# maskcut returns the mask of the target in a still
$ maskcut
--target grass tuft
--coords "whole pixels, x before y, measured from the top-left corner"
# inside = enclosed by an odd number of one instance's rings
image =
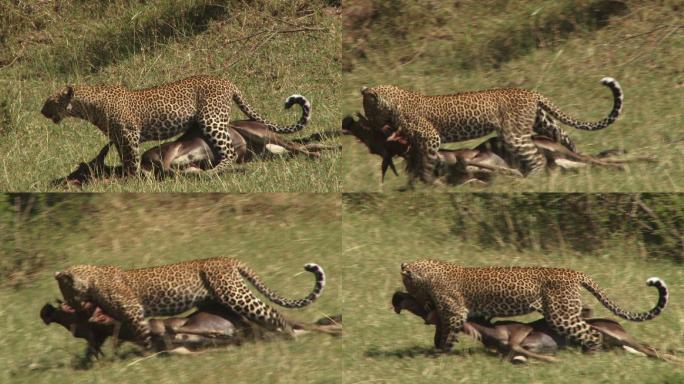
[[[68,331],[55,324],[46,326],[39,317],[40,307],[61,295],[52,274],[75,264],[117,265],[126,268],[152,266],[206,257],[231,256],[246,262],[271,289],[287,297],[304,297],[313,287],[313,277],[302,270],[305,263],[315,262],[323,266],[327,276],[327,284],[321,297],[312,305],[296,310],[275,308],[285,316],[302,321],[312,321],[322,317],[342,313],[339,297],[342,275],[337,263],[341,232],[341,203],[335,194],[31,194],[10,196],[7,200],[0,200],[0,304],[5,348],[0,353],[0,381],[6,383],[88,383],[104,378],[109,381],[145,383],[190,382],[200,378],[213,382],[225,382],[226,375],[238,372],[230,381],[243,383],[304,382],[339,382],[341,362],[339,338],[321,334],[304,335],[295,339],[280,338],[262,343],[247,342],[238,347],[221,348],[192,356],[157,356],[145,359],[139,348],[126,344],[116,351],[108,341],[104,346],[105,358],[89,363],[84,360],[86,341],[71,337]],[[24,276],[8,275],[4,267],[13,254],[11,248],[41,251],[41,264],[16,267]],[[12,238],[11,247],[5,242]]]
[[[595,121],[605,117],[610,109],[610,95],[598,82],[605,76],[615,77],[625,90],[624,113],[615,124],[602,131],[586,132],[563,126],[576,142],[581,152],[590,154],[613,148],[623,149],[633,156],[656,156],[658,164],[630,164],[625,172],[596,168],[561,174],[552,172],[544,176],[521,180],[500,177],[486,190],[497,192],[522,191],[603,192],[678,191],[683,189],[684,168],[680,163],[684,133],[680,128],[684,122],[678,102],[684,95],[684,74],[680,57],[684,51],[681,2],[609,1],[495,1],[419,2],[408,0],[398,0],[392,3],[349,1],[346,11],[343,51],[344,84],[341,100],[343,116],[362,110],[360,87],[391,84],[432,95],[493,88],[519,87],[535,90],[546,96],[563,111],[582,121]],[[380,184],[380,159],[368,154],[364,147],[350,138],[344,140],[343,166],[344,190],[349,192],[372,191],[395,191],[406,184],[405,172],[399,179],[390,175],[384,185]],[[477,186],[444,187],[441,191],[479,191]],[[450,148],[475,147],[479,140],[449,144]]]
[[[83,2],[61,1],[54,7],[45,2],[28,5],[24,2],[2,3],[8,12],[3,16],[16,25],[16,29],[2,29],[7,49],[0,52],[0,89],[9,90],[0,96],[0,122],[3,136],[0,142],[0,191],[62,191],[71,189],[53,187],[49,181],[70,173],[79,162],[91,160],[107,140],[93,125],[79,120],[67,119],[56,126],[39,113],[46,97],[66,84],[122,84],[134,89],[145,88],[199,74],[212,75],[230,80],[238,86],[247,100],[261,115],[280,123],[291,123],[298,118],[299,110],[283,111],[282,102],[292,93],[302,94],[311,100],[313,116],[308,128],[292,138],[336,129],[339,116],[336,100],[341,80],[339,61],[340,22],[336,10],[322,1],[269,1],[241,2],[210,0],[155,0],[143,2]],[[179,177],[159,183],[143,178],[90,185],[84,191],[228,191],[241,192],[264,191],[300,191],[323,192],[340,190],[337,173],[339,152],[331,152],[316,161],[298,157],[285,161],[258,160],[243,167],[247,171],[214,178]],[[238,108],[232,106],[231,119],[244,119]],[[114,165],[119,161],[112,155],[109,162]],[[336,137],[326,143],[335,143]]]
[[[543,194],[532,200],[527,208],[507,206],[522,202],[523,196],[491,196],[468,194],[432,194],[412,195],[372,194],[344,194],[343,229],[343,258],[344,282],[341,299],[345,308],[364,308],[348,312],[344,340],[344,383],[375,382],[399,382],[426,383],[459,381],[478,383],[502,382],[553,383],[599,382],[606,383],[637,383],[678,382],[684,380],[684,374],[678,365],[636,356],[617,350],[586,355],[575,349],[562,350],[557,356],[560,362],[552,364],[533,361],[524,366],[515,366],[488,352],[478,343],[462,335],[451,354],[438,354],[433,348],[434,326],[425,326],[423,320],[406,311],[398,315],[392,310],[391,298],[395,290],[404,290],[400,274],[400,263],[418,259],[435,258],[469,266],[541,266],[569,268],[584,272],[593,278],[618,305],[637,311],[651,309],[657,299],[656,289],[645,287],[646,278],[657,276],[667,281],[672,300],[658,318],[640,323],[620,321],[629,333],[663,351],[684,355],[684,305],[675,298],[684,294],[684,270],[679,263],[664,258],[644,257],[639,243],[615,232],[615,242],[606,241],[591,251],[577,252],[585,238],[574,238],[571,231],[567,231],[566,248],[558,245],[549,248],[529,246],[522,250],[516,249],[514,244],[499,244],[492,240],[471,235],[475,227],[498,233],[502,215],[521,216],[533,223],[529,229],[512,222],[516,233],[526,233],[539,244],[549,233],[542,227],[563,228],[552,216],[536,216],[533,206],[546,196],[548,204],[570,216],[574,215],[573,194]],[[584,290],[581,301],[592,306],[597,317],[615,317]],[[604,219],[593,224],[600,230],[609,228],[607,217],[600,213],[603,207],[599,202],[596,214]],[[515,320],[530,321],[539,318],[538,314],[532,314]],[[681,204],[673,207],[681,211]]]

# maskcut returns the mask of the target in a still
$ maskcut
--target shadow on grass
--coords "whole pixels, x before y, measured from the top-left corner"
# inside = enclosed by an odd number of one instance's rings
[[[133,15],[121,15],[119,20],[110,20],[106,23],[93,24],[92,31],[83,39],[78,49],[70,49],[71,55],[52,54],[53,69],[60,73],[68,73],[72,71],[83,72],[82,69],[87,68],[92,73],[97,72],[109,65],[126,59],[142,49],[154,50],[175,38],[186,39],[206,31],[211,21],[218,20],[229,16],[229,8],[221,4],[196,4],[192,3],[188,4],[181,4],[171,3],[147,12],[140,11]],[[59,52],[65,49],[61,43],[50,48],[50,52]],[[135,22],[123,22],[129,19]]]
[[[467,356],[475,352],[469,348],[445,353],[437,351],[434,347],[414,346],[396,349],[385,349],[373,346],[368,349],[363,355],[366,357],[382,359],[391,358],[396,358],[400,359],[407,358],[424,357],[435,358],[443,356]]]
[[[71,366],[74,370],[88,370],[94,367],[96,363],[101,364],[106,364],[114,362],[142,358],[146,355],[144,351],[139,349],[125,349],[117,348],[112,353],[96,358],[88,354],[87,350],[83,353],[79,355],[76,355],[72,361]],[[167,354],[160,354],[161,357]]]

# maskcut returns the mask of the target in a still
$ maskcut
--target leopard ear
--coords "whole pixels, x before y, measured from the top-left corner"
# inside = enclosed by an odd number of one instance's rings
[[[73,86],[69,85],[67,85],[67,86],[63,92],[64,96],[68,99],[68,103],[66,107],[66,111],[70,113],[71,113],[73,108],[72,101],[74,93]]]
[[[60,281],[63,280],[67,279],[71,279],[71,275],[69,272],[61,271],[57,271],[59,272],[55,272],[54,276],[56,280]]]
[[[62,92],[63,95],[69,98],[72,98],[74,93],[73,86],[68,84]]]

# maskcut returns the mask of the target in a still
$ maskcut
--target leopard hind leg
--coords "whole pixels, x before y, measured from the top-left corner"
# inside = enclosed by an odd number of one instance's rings
[[[564,130],[559,127],[554,119],[540,107],[537,112],[537,116],[533,128],[533,132],[540,135],[545,136],[562,145],[573,152],[577,152],[576,144],[574,142]]]
[[[432,299],[435,304],[438,317],[434,339],[434,344],[436,348],[448,353],[453,348],[453,344],[458,341],[458,333],[463,330],[468,314],[468,310],[462,303],[462,299],[440,294],[436,294]]]
[[[543,306],[544,316],[550,327],[560,335],[568,339],[573,342],[580,344],[585,351],[595,351],[601,348],[602,342],[602,338],[600,333],[589,326],[581,316],[582,310],[581,297],[579,291],[570,292],[566,289],[558,286],[544,289]]]
[[[207,272],[204,277],[214,300],[247,319],[271,331],[285,332],[291,335],[293,332],[289,323],[283,316],[270,306],[265,303],[252,293],[242,280],[239,274],[235,273],[223,277],[224,272],[215,273]]]
[[[236,162],[238,156],[229,133],[230,129],[230,118],[229,114],[230,110],[225,104],[220,104],[218,100],[208,99],[205,106],[199,110],[197,121],[209,143],[212,149],[217,156],[218,162],[209,172],[213,174],[221,173],[230,168],[232,164]],[[216,105],[219,107],[212,107]]]
[[[513,116],[508,116],[503,110],[500,115],[500,122],[497,133],[503,142],[506,148],[513,156],[518,163],[522,173],[527,176],[537,174],[545,170],[546,166],[546,159],[534,143],[532,139],[532,131],[534,124],[535,114],[522,111]]]

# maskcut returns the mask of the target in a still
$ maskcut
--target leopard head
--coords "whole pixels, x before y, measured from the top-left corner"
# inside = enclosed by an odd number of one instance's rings
[[[415,267],[417,262],[410,262],[406,263],[401,263],[401,271],[402,281],[407,290],[408,290],[409,294],[414,293],[421,291],[424,284],[424,278],[422,273],[420,269]]]
[[[93,270],[93,266],[81,265],[83,266],[75,266],[71,267],[65,271],[56,272],[54,276],[58,283],[61,292],[67,304],[77,309],[81,308],[81,303],[91,300],[91,296],[90,292],[94,284],[95,279],[97,275],[97,271]]]
[[[402,91],[398,88],[393,86],[379,86],[368,88],[364,87],[361,91],[363,98],[364,113],[373,127],[377,129],[387,125],[393,125],[394,118],[398,113],[398,109],[401,105],[401,100],[397,95]]]
[[[430,291],[430,285],[435,275],[440,273],[439,262],[435,260],[418,260],[416,261],[401,263],[401,270],[402,280],[409,294],[416,297],[423,296]]]
[[[73,107],[72,102],[74,95],[74,91],[72,86],[66,86],[66,87],[56,92],[45,100],[41,113],[47,118],[51,119],[57,125],[64,117],[69,116]]]

